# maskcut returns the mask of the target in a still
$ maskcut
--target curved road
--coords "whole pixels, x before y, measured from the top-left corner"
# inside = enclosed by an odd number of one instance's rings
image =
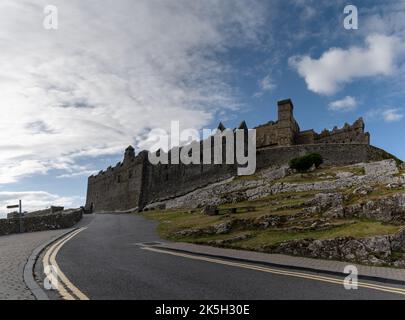
[[[241,299],[245,300],[256,299],[403,299],[405,296],[363,288],[356,290],[346,290],[340,285],[246,269],[203,261],[141,249],[138,243],[161,241],[155,231],[157,224],[139,216],[127,215],[100,214],[85,217],[83,223],[87,228],[65,243],[57,255],[57,262],[62,271],[72,283],[91,299],[211,299]]]

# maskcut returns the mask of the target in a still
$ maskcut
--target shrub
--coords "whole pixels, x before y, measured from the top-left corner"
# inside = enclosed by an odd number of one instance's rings
[[[323,162],[323,159],[321,155],[317,153],[308,153],[306,155],[292,159],[289,163],[290,168],[296,170],[300,172],[305,172],[309,170],[314,164],[317,169]]]

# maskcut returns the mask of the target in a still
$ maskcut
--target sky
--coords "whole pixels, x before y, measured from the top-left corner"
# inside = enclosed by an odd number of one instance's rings
[[[303,130],[313,128],[318,132],[352,122],[363,116],[373,144],[405,159],[404,137],[405,111],[405,0],[382,1],[278,0],[64,0],[1,0],[0,5],[0,106],[2,113],[0,120],[0,215],[7,213],[6,206],[23,199],[23,210],[34,210],[54,205],[77,207],[84,204],[88,176],[120,161],[125,148],[131,144],[138,151],[152,147],[154,128],[169,130],[172,119],[179,121],[182,128],[215,128],[221,120],[227,127],[234,128],[244,119],[250,128],[276,118],[277,100],[291,98],[295,106],[295,116]],[[357,30],[347,30],[344,26],[344,7],[349,4],[356,5],[359,16]],[[44,28],[45,8],[50,3],[58,9],[58,27],[51,30]]]

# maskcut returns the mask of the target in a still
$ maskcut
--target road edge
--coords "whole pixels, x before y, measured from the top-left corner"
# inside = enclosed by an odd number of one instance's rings
[[[234,261],[248,263],[253,263],[266,266],[286,269],[300,271],[304,271],[318,273],[324,273],[329,275],[333,275],[342,277],[347,277],[347,274],[341,272],[314,268],[301,266],[296,266],[285,264],[275,263],[243,258],[233,257],[216,254],[203,253],[191,250],[173,248],[167,247],[160,245],[153,245],[153,247],[170,251],[184,253],[193,254],[199,256],[204,256],[208,257]],[[389,278],[359,274],[357,279],[380,282],[381,283],[386,283],[396,285],[405,285],[405,280],[401,280]]]
[[[43,289],[39,285],[35,280],[34,275],[34,270],[36,262],[41,253],[50,245],[68,234],[78,229],[77,227],[75,228],[71,228],[49,240],[39,246],[33,250],[30,256],[24,266],[23,275],[23,280],[25,284],[34,296],[36,300],[49,300],[49,298]]]

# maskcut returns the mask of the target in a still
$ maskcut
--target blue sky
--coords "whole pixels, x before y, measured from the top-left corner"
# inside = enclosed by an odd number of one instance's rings
[[[170,129],[170,120],[179,120],[183,128],[215,128],[220,120],[228,127],[235,127],[244,119],[250,127],[276,119],[276,100],[291,98],[295,105],[295,115],[303,130],[313,128],[317,131],[354,122],[360,116],[364,118],[373,144],[405,159],[404,139],[405,17],[405,1],[330,1],[300,0],[281,1],[249,0],[162,1],[154,0],[90,0],[52,1],[58,10],[58,30],[47,30],[43,28],[44,8],[49,1],[35,0],[3,0],[0,5],[0,103],[4,116],[0,121],[0,212],[6,212],[5,205],[22,197],[27,211],[59,203],[68,207],[82,205],[85,200],[87,176],[121,160],[123,151],[131,143],[138,150],[150,147],[151,130],[155,128]],[[346,4],[355,4],[359,11],[359,30],[345,30],[343,10]]]

